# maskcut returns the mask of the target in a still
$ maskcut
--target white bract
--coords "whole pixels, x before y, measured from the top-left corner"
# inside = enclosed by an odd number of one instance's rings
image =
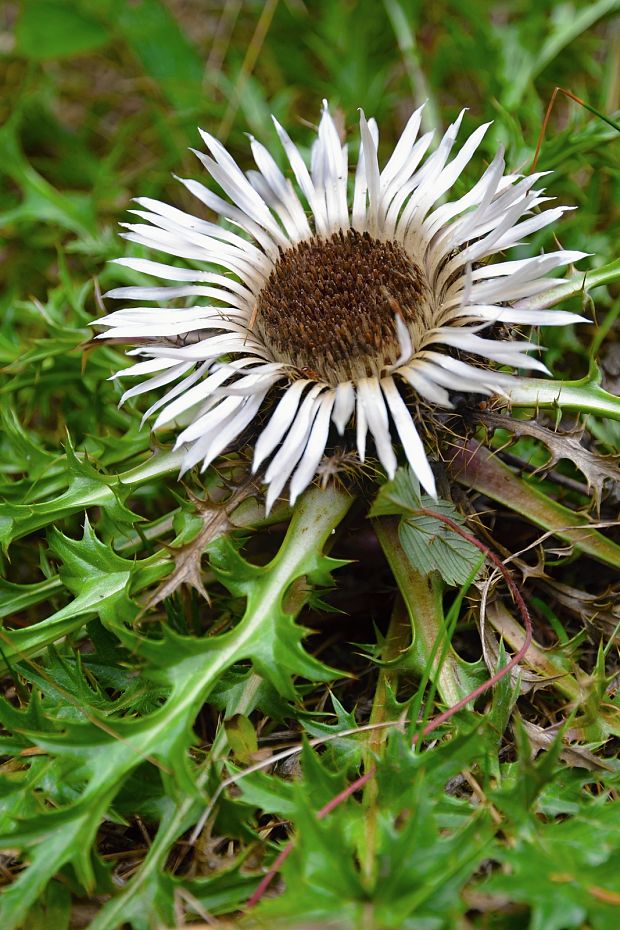
[[[129,354],[143,358],[117,375],[142,379],[121,400],[156,389],[164,391],[145,416],[158,412],[153,428],[181,423],[176,445],[185,449],[183,471],[199,463],[204,469],[235,442],[266,405],[254,453],[254,471],[266,461],[267,509],[288,485],[291,502],[312,482],[328,444],[354,420],[357,453],[364,462],[369,434],[384,470],[393,477],[399,446],[425,490],[435,497],[435,480],[413,417],[416,397],[427,404],[451,409],[450,390],[485,395],[504,392],[517,378],[493,366],[546,371],[544,364],[526,354],[537,347],[529,342],[493,336],[492,325],[565,325],[583,319],[575,314],[548,308],[547,293],[559,283],[550,273],[585,256],[582,252],[561,250],[521,260],[490,260],[561,217],[565,207],[536,211],[548,199],[535,186],[542,175],[507,175],[501,150],[468,193],[453,201],[444,199],[478,147],[490,124],[479,127],[450,161],[462,113],[429,156],[433,133],[420,134],[422,108],[412,114],[387,164],[380,170],[377,157],[378,133],[375,121],[360,117],[361,144],[350,197],[347,154],[325,102],[309,168],[283,128],[275,123],[296,184],[284,175],[266,148],[252,138],[251,147],[257,170],[243,172],[221,144],[206,132],[201,135],[210,154],[195,153],[228,200],[194,180],[181,180],[188,190],[227,225],[217,225],[150,198],[138,198],[140,223],[127,225],[126,239],[186,261],[184,266],[139,258],[122,258],[118,263],[164,281],[164,285],[117,287],[108,296],[138,303],[96,321],[107,328],[102,337],[138,344]],[[190,298],[190,308],[142,306],[143,301],[163,302],[174,298]]]

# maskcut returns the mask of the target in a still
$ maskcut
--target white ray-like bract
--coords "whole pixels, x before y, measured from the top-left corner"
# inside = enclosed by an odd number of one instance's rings
[[[348,155],[325,102],[309,167],[282,126],[275,124],[292,173],[289,179],[263,145],[250,138],[256,169],[244,173],[216,138],[201,132],[208,154],[196,153],[224,196],[193,180],[181,180],[188,190],[227,225],[219,225],[150,198],[137,199],[139,223],[126,224],[125,238],[198,267],[183,267],[141,258],[120,258],[120,264],[165,282],[156,285],[119,287],[107,296],[136,303],[95,321],[107,331],[100,336],[138,345],[131,353],[142,359],[116,376],[142,379],[123,394],[123,400],[156,389],[165,391],[144,416],[158,412],[155,426],[178,424],[177,446],[185,447],[184,470],[200,463],[204,469],[235,442],[265,405],[272,410],[255,441],[254,470],[269,460],[264,476],[268,509],[288,484],[292,503],[314,478],[327,446],[345,433],[353,420],[358,456],[364,462],[369,441],[388,476],[393,476],[401,450],[427,493],[436,495],[434,476],[416,425],[417,398],[427,405],[451,408],[450,391],[489,395],[506,391],[518,376],[496,367],[547,371],[530,353],[536,345],[495,335],[493,325],[567,325],[583,319],[579,315],[547,307],[546,294],[560,282],[551,273],[584,257],[586,253],[562,250],[519,260],[492,259],[558,219],[567,208],[538,209],[547,199],[536,186],[542,175],[507,175],[501,150],[469,191],[456,200],[446,199],[483,139],[489,124],[479,127],[453,156],[462,113],[431,152],[432,134],[420,135],[421,108],[412,115],[384,169],[379,168],[377,123],[361,114],[358,165],[349,184]],[[191,307],[141,306],[141,302],[163,301],[188,297]]]

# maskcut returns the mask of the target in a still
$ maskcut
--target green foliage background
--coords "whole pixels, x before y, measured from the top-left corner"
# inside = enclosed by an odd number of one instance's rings
[[[165,455],[150,461],[151,448],[169,446],[170,436],[151,437],[134,402],[118,410],[119,387],[108,379],[124,362],[121,348],[93,343],[89,322],[103,312],[105,290],[140,278],[108,261],[129,252],[115,230],[133,196],[152,196],[191,208],[173,174],[199,177],[197,125],[216,133],[245,168],[250,167],[247,131],[277,151],[271,113],[308,145],[324,96],[350,129],[360,106],[378,119],[385,156],[414,105],[428,97],[427,120],[443,128],[466,106],[465,129],[495,119],[470,172],[474,178],[503,142],[511,168],[529,169],[551,93],[558,84],[616,121],[620,100],[620,4],[615,0],[593,2],[306,0],[6,0],[0,10],[0,365],[1,619],[0,852],[2,929],[146,930],[204,923],[298,927],[310,925],[406,930],[501,928],[616,930],[620,914],[617,641],[618,550],[613,531],[587,556],[540,549],[543,578],[565,586],[559,600],[524,570],[540,644],[533,686],[520,696],[517,680],[505,679],[485,701],[446,724],[422,752],[410,750],[418,719],[487,676],[468,605],[452,592],[480,567],[466,546],[454,546],[451,565],[424,564],[430,575],[403,581],[404,562],[385,564],[361,506],[336,490],[266,524],[256,503],[216,509],[206,502],[243,463],[242,457],[179,485]],[[564,247],[588,250],[594,270],[616,259],[620,208],[619,132],[591,111],[559,96],[538,161],[551,195],[578,207],[555,231]],[[596,326],[544,334],[547,362],[557,378],[583,378],[597,358],[608,390],[617,394],[619,291],[613,280],[590,294]],[[531,508],[503,521],[508,507],[499,499],[494,539],[506,554],[533,541],[524,524],[550,528],[591,503],[577,467],[564,463],[559,484],[548,476],[519,486]],[[403,516],[399,535],[405,555],[426,546],[417,533],[442,534],[408,515],[415,495],[402,476],[373,512]],[[441,627],[458,628],[464,660],[446,644],[439,660],[416,643],[401,647],[422,600]],[[300,837],[275,897],[249,912],[244,905],[287,834]],[[315,813],[373,760],[379,769],[373,783],[322,821]],[[587,446],[594,454],[618,454],[618,420],[589,422]],[[221,780],[291,744],[302,753],[254,772],[219,794]],[[523,465],[540,466],[548,453],[534,435],[523,435],[510,451]],[[396,578],[409,592],[410,619],[391,615]],[[351,736],[359,724],[400,721],[403,726]],[[333,533],[348,512],[356,545]],[[606,494],[601,518],[616,519],[618,497]],[[552,242],[547,232],[520,249],[525,256]],[[515,649],[519,637],[502,614],[505,642]],[[300,531],[312,524],[311,543],[300,546]],[[305,639],[298,618],[320,634]],[[552,503],[534,505],[533,486]]]

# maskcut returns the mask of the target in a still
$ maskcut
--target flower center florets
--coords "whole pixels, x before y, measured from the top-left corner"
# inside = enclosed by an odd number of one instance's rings
[[[341,381],[379,375],[384,367],[394,363],[401,352],[395,322],[398,315],[407,325],[413,322],[424,298],[425,286],[422,272],[397,242],[377,240],[366,233],[349,230],[333,234],[330,238],[314,237],[282,252],[258,297],[254,327],[277,360],[293,365],[303,373],[335,385]]]

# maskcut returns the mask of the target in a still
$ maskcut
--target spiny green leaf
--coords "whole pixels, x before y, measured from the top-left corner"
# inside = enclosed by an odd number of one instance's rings
[[[281,693],[287,696],[294,696],[290,683],[292,676],[298,675],[315,680],[328,680],[337,673],[308,654],[301,645],[305,631],[295,623],[292,615],[284,610],[283,605],[287,593],[295,580],[304,576],[315,583],[327,584],[331,579],[331,571],[347,563],[323,556],[318,549],[305,547],[303,537],[296,536],[298,520],[294,519],[286,536],[289,542],[267,566],[253,566],[242,557],[228,537],[220,537],[209,548],[211,566],[219,580],[234,594],[246,596],[246,611],[238,629],[252,621],[253,632],[242,649],[239,658],[251,658],[257,669]],[[307,596],[303,591],[296,610],[301,608]]]
[[[40,481],[58,462],[59,458],[58,454],[45,450],[31,432],[27,431],[19,421],[14,410],[10,409],[2,409],[0,416],[3,434],[2,442],[7,454],[7,471],[10,466],[11,471],[27,471],[30,479],[34,481]],[[9,448],[10,450],[10,465],[9,462]]]
[[[500,849],[498,857],[505,867],[482,886],[485,891],[507,896],[509,900],[529,905],[532,911],[530,926],[534,930],[576,930],[587,924],[598,930],[613,930],[617,925],[620,900],[620,854],[617,849],[620,832],[620,802],[598,803],[598,809],[589,809],[587,817],[578,817],[556,822],[532,821],[513,843]]]
[[[24,610],[49,598],[62,591],[63,585],[58,576],[53,576],[42,581],[30,584],[15,584],[0,578],[0,619]]]
[[[244,803],[262,811],[267,812],[286,818],[290,818],[295,814],[296,806],[293,783],[283,781],[281,777],[267,774],[260,770],[239,778],[236,784]],[[231,774],[235,774],[235,769],[230,765]],[[241,769],[238,774],[242,775]]]
[[[117,575],[127,578],[131,569],[132,562],[117,555],[97,538],[86,515],[84,522],[83,537],[79,541],[68,538],[55,528],[51,529],[48,537],[51,551],[61,562],[59,573],[61,580],[70,591],[79,597],[83,593],[86,579],[113,577]]]
[[[79,627],[84,618],[99,615],[103,620],[116,623],[131,622],[136,616],[139,609],[129,596],[130,581],[134,567],[133,563],[118,556],[96,538],[87,517],[84,524],[83,538],[79,541],[70,539],[53,527],[49,534],[51,553],[61,561],[59,577],[68,590],[77,595],[70,603],[39,623],[23,629],[2,632],[2,644],[5,661],[13,657],[24,658]]]
[[[85,474],[80,474],[73,477],[66,491],[51,500],[29,504],[6,504],[4,516],[6,525],[0,540],[5,549],[13,541],[30,534],[69,515],[97,506],[104,508],[111,518],[122,523],[132,523],[138,518],[124,506],[118,489],[113,489],[105,479]]]
[[[29,866],[5,892],[0,903],[0,918],[4,927],[11,928],[19,926],[32,905],[43,892],[51,876],[67,863],[72,864],[81,883],[86,891],[92,891],[94,886],[94,873],[91,857],[91,851],[99,820],[110,800],[110,792],[85,800],[65,811],[55,811],[29,818],[25,825],[18,822],[14,831],[0,836],[0,846],[9,847],[17,845],[31,850]]]
[[[3,926],[13,929],[60,863],[71,861],[85,886],[93,887],[92,861],[87,856],[99,821],[125,777],[144,761],[157,762],[169,778],[168,785],[179,797],[201,798],[187,752],[194,738],[192,727],[197,711],[224,671],[245,657],[286,693],[293,694],[291,675],[329,676],[332,672],[305,652],[300,644],[304,633],[295,624],[293,615],[284,612],[282,605],[291,584],[304,575],[326,576],[334,565],[320,553],[325,541],[351,505],[351,497],[335,489],[322,492],[314,488],[301,499],[281,548],[267,571],[245,563],[233,548],[216,541],[221,556],[220,567],[224,576],[233,563],[239,570],[247,601],[244,617],[230,632],[210,638],[183,637],[167,629],[162,640],[156,643],[117,625],[117,635],[151,663],[149,674],[161,677],[170,687],[170,695],[160,708],[140,719],[106,717],[92,707],[88,722],[65,720],[53,731],[48,725],[27,735],[52,756],[80,767],[86,786],[78,802],[63,809],[51,811],[17,826],[0,838],[0,845],[28,848],[38,839],[30,868],[24,871],[0,907]],[[68,564],[67,573],[70,586],[79,583],[78,566],[104,567],[114,575],[123,575],[124,560],[112,553],[104,556],[94,535],[85,533],[87,553],[83,555],[64,537],[56,540]],[[20,713],[6,705],[5,712],[10,716]]]
[[[487,744],[478,727],[422,753],[414,752],[399,732],[390,737],[388,753],[376,762],[379,802],[371,814],[366,806],[350,798],[321,821],[315,816],[320,805],[333,797],[342,786],[340,774],[334,775],[325,766],[323,757],[306,751],[303,764],[304,781],[295,787],[297,837],[294,851],[284,867],[286,883],[295,892],[262,904],[258,914],[264,921],[304,913],[307,919],[321,920],[337,912],[350,927],[363,925],[363,913],[372,913],[377,926],[392,930],[410,926],[451,927],[466,908],[459,891],[489,853],[496,828],[484,808],[476,812],[468,799],[458,803],[457,817],[444,791],[447,780],[484,753]],[[367,841],[376,843],[373,876],[362,875],[358,864],[359,850]],[[371,816],[376,827],[369,835],[368,826]]]

